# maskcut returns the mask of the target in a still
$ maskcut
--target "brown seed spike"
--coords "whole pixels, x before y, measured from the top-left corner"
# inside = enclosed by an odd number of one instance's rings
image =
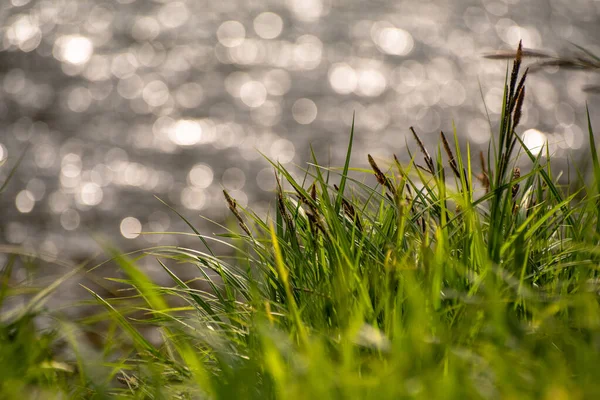
[[[512,69],[510,82],[509,89],[509,98],[508,96],[509,105],[512,105],[515,99],[514,94],[521,63],[522,59],[522,45],[520,40],[517,51],[513,65],[513,69]]]
[[[236,208],[236,203],[234,199],[230,197],[230,196],[226,190],[223,190],[224,198],[225,196],[228,206],[228,207],[231,211],[235,213],[237,211]]]
[[[490,183],[489,179],[486,165],[483,153],[484,152],[480,151],[480,160],[482,172],[478,177],[486,192],[487,194],[489,191],[490,187]]]
[[[360,221],[352,204],[347,200],[343,197],[342,198],[342,203],[343,209],[345,213],[350,219],[350,220],[355,221],[356,225],[359,230],[362,230],[362,227]],[[335,183],[334,185],[334,189],[338,192],[339,192],[339,188]]]
[[[386,186],[386,180],[385,176],[379,168],[373,158],[369,153],[368,156],[368,160],[373,170],[378,183],[384,186]]]
[[[449,144],[443,132],[440,132],[441,137],[443,144],[445,150],[449,159],[449,163],[452,169],[456,176],[456,177],[460,179],[460,174],[457,163],[452,152]]]
[[[517,102],[519,94],[519,91],[523,88],[524,88],[525,81],[527,77],[529,70],[529,68],[527,68],[524,73],[519,82],[516,88],[516,94],[515,99],[511,102],[509,112],[511,113],[513,112]]]
[[[237,204],[235,200],[236,199],[231,198],[231,197],[226,190],[222,190],[228,204],[228,207],[230,210],[234,215],[238,221],[239,225],[242,229],[246,233],[250,236],[252,236],[252,235],[249,229],[243,220],[237,209]]]
[[[242,221],[241,220],[238,224],[243,231],[249,236],[253,236],[252,235],[249,229],[246,224]]]
[[[395,196],[396,192],[396,190],[390,182],[390,181],[380,169],[370,154],[368,154],[368,160],[374,172],[374,174],[378,182],[378,183],[387,188],[392,195]]]
[[[513,171],[513,180],[515,180],[519,179],[521,175],[520,173],[520,169],[519,167],[515,167]],[[513,200],[514,200],[517,194],[519,188],[519,184],[514,184],[512,187],[512,196]]]
[[[529,71],[529,66],[525,71],[520,80],[517,86],[517,93],[519,89],[520,91],[520,88],[524,87],[525,82]]]
[[[487,169],[484,156],[483,151],[480,151],[480,160],[482,171],[487,174]]]
[[[423,143],[418,136],[415,131],[413,127],[408,128],[410,129],[417,142],[420,149],[424,156],[424,159],[428,168],[430,173],[433,174],[435,173],[435,169],[433,160],[427,151]]]
[[[520,121],[522,114],[522,109],[525,93],[525,87],[521,87],[517,95],[516,106],[513,119],[513,131],[517,127]]]

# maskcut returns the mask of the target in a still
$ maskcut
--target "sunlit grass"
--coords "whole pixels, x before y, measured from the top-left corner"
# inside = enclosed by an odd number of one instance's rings
[[[372,170],[354,170],[349,163],[355,131],[352,126],[345,165],[340,169],[325,168],[315,157],[300,182],[283,166],[273,163],[277,183],[272,216],[264,219],[238,205],[225,191],[224,201],[238,227],[217,236],[204,236],[180,213],[198,239],[198,247],[159,246],[128,256],[113,252],[112,258],[126,277],[117,281],[128,288],[125,299],[108,297],[89,289],[91,297],[105,312],[73,324],[62,320],[60,314],[35,306],[1,320],[0,348],[0,393],[7,398],[62,395],[80,398],[126,397],[139,398],[287,398],[291,399],[364,398],[386,399],[543,398],[551,399],[594,398],[600,394],[600,311],[598,301],[598,265],[600,168],[591,123],[588,127],[594,178],[576,190],[559,186],[545,148],[535,156],[522,142],[517,133],[526,88],[518,55],[506,82],[500,127],[487,155],[461,151],[456,132],[442,136],[439,148],[427,150],[414,130],[416,154],[404,165],[391,153],[389,169],[369,157]],[[97,320],[108,322],[100,351],[92,352],[77,338]],[[141,257],[151,258],[173,280],[170,286],[158,286],[135,263]],[[20,286],[9,284],[15,256],[2,269],[0,303],[16,294]],[[54,316],[58,322],[53,333],[34,329],[32,319],[37,312]],[[178,277],[179,266],[194,265],[204,288]],[[210,247],[214,240],[230,245],[231,255],[219,258]],[[157,346],[141,328],[156,327],[161,339]],[[530,160],[528,169],[515,166],[520,152]],[[53,349],[58,340],[66,346],[69,359]],[[373,174],[377,184],[364,184]]]

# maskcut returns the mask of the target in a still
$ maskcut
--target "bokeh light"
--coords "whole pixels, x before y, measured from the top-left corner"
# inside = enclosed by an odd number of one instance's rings
[[[202,189],[206,189],[211,185],[213,181],[214,175],[213,171],[209,165],[202,163],[193,166],[188,174],[188,182],[195,187]]]
[[[172,123],[172,127],[169,135],[172,141],[177,144],[183,146],[190,146],[196,144],[201,140],[203,131],[201,125],[197,121],[184,119]]]
[[[60,218],[60,222],[63,228],[68,231],[72,231],[78,228],[80,224],[80,214],[75,210],[71,209],[67,209],[61,213]]]
[[[137,218],[131,217],[126,217],[121,221],[120,226],[120,231],[122,236],[128,239],[135,239],[140,235],[142,227],[141,222]]]
[[[316,104],[310,99],[306,98],[302,98],[295,101],[292,107],[292,112],[294,120],[300,124],[305,125],[309,124],[313,122],[317,116],[318,110]]]
[[[331,86],[337,93],[342,94],[347,94],[351,93],[356,89],[358,82],[357,75],[355,71],[352,67],[345,63],[338,63],[331,66],[329,70],[329,81]]]
[[[261,38],[266,39],[274,39],[278,37],[281,33],[283,28],[283,22],[282,18],[278,15],[274,13],[270,12],[263,12],[256,17],[253,22],[254,30]]]
[[[229,48],[238,46],[243,43],[246,33],[244,26],[238,21],[226,21],[221,24],[217,30],[217,37],[220,43],[224,46]]]
[[[35,204],[35,199],[33,195],[30,191],[26,190],[22,190],[17,194],[15,202],[17,208],[19,212],[23,213],[27,213],[31,212]]]
[[[267,97],[267,92],[265,86],[261,82],[255,81],[250,81],[243,84],[240,88],[239,96],[243,103],[249,107],[254,108],[261,106],[265,101]]]
[[[222,182],[224,187],[229,190],[234,191],[241,190],[245,185],[246,181],[246,177],[244,171],[237,167],[233,167],[225,170],[222,176]]]
[[[485,59],[481,55],[497,50],[513,50],[520,39],[526,48],[540,49],[553,54],[577,53],[567,40],[595,51],[598,7],[593,2],[560,0],[442,2],[407,0],[400,3],[316,0],[206,2],[193,0],[153,1],[6,0],[2,5],[0,36],[0,125],[4,133],[0,139],[0,178],[5,178],[26,147],[26,155],[2,197],[3,236],[10,243],[42,246],[52,257],[96,248],[92,238],[84,239],[84,231],[122,236],[124,247],[136,245],[126,239],[135,238],[142,229],[184,231],[187,226],[169,215],[154,195],[177,209],[218,219],[224,215],[223,187],[242,205],[256,205],[267,214],[275,182],[273,171],[262,155],[282,164],[306,165],[311,144],[319,157],[335,166],[342,164],[354,111],[356,166],[368,166],[365,154],[396,155],[407,162],[406,146],[414,146],[408,127],[413,126],[432,149],[441,131],[450,132],[455,124],[460,143],[470,142],[473,151],[486,149],[498,128],[507,62]],[[597,95],[580,90],[595,81],[586,72],[568,73],[557,67],[530,72],[519,132],[534,153],[546,142],[560,166],[565,157],[585,150],[585,104],[592,108]],[[143,240],[176,244],[189,238],[147,234]],[[524,66],[531,66],[537,60],[525,58]],[[69,244],[87,239],[87,246]]]
[[[25,15],[17,15],[9,26],[6,33],[6,37],[10,42],[18,47],[21,51],[30,52],[36,49],[42,41],[42,32],[37,23],[37,21],[33,16]]]
[[[371,37],[375,44],[384,52],[391,55],[404,56],[408,54],[413,50],[414,42],[412,35],[404,29],[398,28],[387,22],[377,22],[371,28]]]
[[[536,155],[540,153],[545,145],[547,140],[546,135],[542,132],[538,130],[534,129],[528,129],[522,134],[522,138],[523,142],[532,154]]]
[[[61,36],[56,40],[54,53],[55,57],[64,62],[76,65],[84,64],[89,61],[94,51],[94,46],[90,39],[83,36],[73,35],[69,35],[65,36]]]

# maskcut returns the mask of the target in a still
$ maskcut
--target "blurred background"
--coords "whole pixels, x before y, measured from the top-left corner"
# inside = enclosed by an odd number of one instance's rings
[[[244,206],[251,205],[260,215],[269,212],[275,175],[262,154],[291,168],[299,176],[309,157],[311,143],[323,164],[339,166],[344,158],[353,111],[356,115],[355,166],[367,166],[367,152],[384,163],[394,154],[406,161],[406,143],[415,148],[408,128],[412,125],[430,147],[437,142],[440,129],[450,133],[454,122],[461,140],[486,149],[491,136],[484,101],[494,130],[499,114],[507,62],[482,58],[498,49],[515,49],[520,38],[524,46],[554,54],[572,54],[577,43],[600,55],[600,0],[468,0],[446,1],[406,0],[224,0],[3,0],[0,5],[0,156],[2,182],[24,149],[30,146],[11,183],[0,197],[0,242],[41,250],[47,258],[83,259],[100,249],[92,234],[102,234],[124,250],[178,242],[174,235],[138,235],[139,231],[189,231],[176,215],[154,198],[154,194],[175,207],[204,233],[219,231],[199,216],[222,220],[227,211],[221,192],[224,187]],[[582,91],[583,86],[599,82],[595,73],[547,68],[530,76],[520,130],[533,149],[548,139],[551,153],[559,159],[587,157],[585,103],[589,103],[596,129],[600,132],[600,96]]]

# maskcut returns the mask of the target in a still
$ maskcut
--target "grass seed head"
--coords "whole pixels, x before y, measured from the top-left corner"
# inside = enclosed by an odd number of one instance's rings
[[[236,200],[231,197],[226,190],[223,190],[223,193],[228,205],[229,209],[236,218],[241,229],[250,236],[252,236],[252,235],[249,229],[242,218],[238,210],[237,209],[237,204]]]
[[[350,220],[355,221],[356,225],[359,230],[363,230],[359,219],[354,207],[346,198],[342,197],[342,206],[345,213],[350,219]],[[339,188],[338,186],[334,184],[334,186],[335,190],[339,192]]]
[[[420,149],[424,156],[424,159],[430,173],[434,175],[435,171],[434,162],[432,158],[429,154],[420,138],[419,137],[416,133],[413,127],[410,127],[410,129],[413,134],[413,135],[417,142]]]
[[[519,166],[513,169],[513,180],[518,180],[520,177],[521,175]],[[512,196],[513,200],[514,200],[518,192],[519,186],[518,182],[517,184],[512,185]]]
[[[482,151],[480,151],[480,160],[481,168],[482,172],[477,177],[481,183],[484,188],[486,193],[488,193],[490,188],[489,174],[488,173],[485,160],[484,155]]]
[[[460,174],[459,170],[458,165],[451,150],[450,146],[443,132],[440,132],[440,134],[443,144],[445,151],[446,152],[449,159],[449,164],[451,168],[456,176],[456,177],[460,179]]]
[[[524,100],[525,92],[525,88],[524,86],[519,89],[518,95],[517,93],[516,105],[513,118],[513,131],[519,124],[521,119],[522,113],[522,108]]]
[[[368,160],[374,172],[374,174],[378,183],[387,188],[392,195],[395,196],[396,192],[394,187],[389,180],[381,170],[376,163],[372,156],[368,153]]]
[[[514,99],[515,88],[522,60],[522,44],[520,40],[518,47],[515,57],[511,74],[510,82],[509,87],[509,100]]]

